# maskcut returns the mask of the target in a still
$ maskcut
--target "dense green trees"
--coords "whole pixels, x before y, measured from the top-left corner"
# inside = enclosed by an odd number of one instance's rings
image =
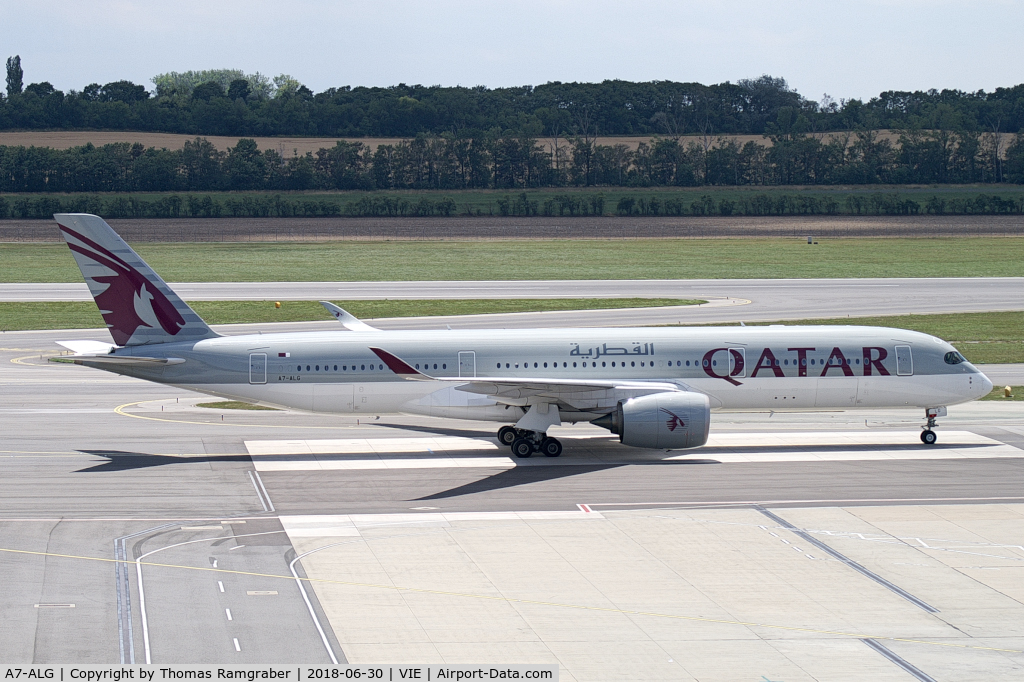
[[[769,135],[763,143],[720,137],[687,142],[685,138],[654,137],[634,150],[624,144],[602,145],[581,137],[571,137],[557,155],[530,135],[424,136],[372,148],[364,143],[342,141],[313,153],[284,157],[276,150],[261,151],[254,140],[243,138],[225,154],[203,137],[187,141],[181,150],[146,148],[139,144],[122,143],[57,150],[49,148],[0,146],[0,192],[90,192],[268,190],[522,189],[569,186],[674,187],[741,185],[830,185],[991,183],[1003,181],[1024,183],[1024,134],[1018,134],[1009,145],[996,134],[941,131],[903,131],[895,141],[868,130],[825,138],[789,132]]]
[[[44,82],[22,87],[23,73],[19,57],[11,57],[7,65],[7,97],[0,97],[0,129],[117,129],[245,136],[284,135],[414,137],[419,134],[440,135],[446,133],[473,138],[494,133],[542,137],[632,135],[807,134],[838,130],[902,129],[1016,133],[1024,127],[1024,85],[972,93],[955,90],[882,93],[866,102],[854,99],[810,101],[789,87],[784,79],[767,76],[712,85],[663,81],[645,82],[559,83],[494,89],[408,85],[385,87],[336,87],[316,94],[287,74],[273,78],[229,69],[156,75],[154,93],[128,81],[88,85],[80,91],[61,92]],[[584,184],[592,172],[584,169]]]

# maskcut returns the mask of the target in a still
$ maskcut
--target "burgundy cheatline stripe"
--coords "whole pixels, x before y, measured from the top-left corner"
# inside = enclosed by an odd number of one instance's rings
[[[415,369],[405,362],[397,357],[381,349],[371,347],[370,350],[376,354],[388,367],[393,372],[400,375],[414,375],[423,376],[422,373]]]

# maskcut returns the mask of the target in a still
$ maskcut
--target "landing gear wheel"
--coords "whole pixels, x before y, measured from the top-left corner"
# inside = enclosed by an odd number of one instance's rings
[[[519,437],[512,442],[511,448],[514,455],[519,458],[530,458],[534,450],[533,444],[527,438]]]
[[[562,450],[562,445],[556,438],[547,437],[542,442],[540,446],[540,450],[546,457],[550,457],[552,458],[561,456]]]
[[[517,437],[516,429],[511,426],[502,426],[497,433],[497,439],[502,445],[511,446]]]
[[[935,444],[937,440],[937,436],[935,432],[929,429],[927,429],[922,431],[920,437],[922,442],[927,445],[931,445]]]

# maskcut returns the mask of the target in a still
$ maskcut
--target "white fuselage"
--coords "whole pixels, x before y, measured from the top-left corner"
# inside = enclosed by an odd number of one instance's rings
[[[524,330],[323,332],[247,335],[132,348],[132,355],[174,356],[186,362],[158,369],[132,368],[132,375],[211,394],[280,407],[327,413],[410,413],[443,417],[514,422],[534,403],[530,390],[496,396],[461,390],[468,382],[599,381],[615,383],[560,404],[562,422],[590,421],[604,414],[621,399],[658,390],[696,391],[707,395],[714,410],[806,410],[944,406],[976,399],[991,391],[991,382],[947,343],[929,335],[898,329],[849,326],[765,326],[755,327],[562,329]],[[370,348],[384,349],[434,380],[407,380],[389,369]]]

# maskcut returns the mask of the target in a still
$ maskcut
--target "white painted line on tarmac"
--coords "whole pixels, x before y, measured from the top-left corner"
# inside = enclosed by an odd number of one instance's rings
[[[219,592],[224,593],[225,591],[225,589],[222,581],[218,581]]]
[[[237,638],[233,638],[233,642],[234,646],[236,652],[240,652],[241,650],[239,642]]]
[[[361,537],[361,530],[385,527],[450,527],[454,522],[519,521],[542,521],[597,520],[605,518],[599,512],[569,511],[527,511],[523,512],[473,512],[334,515],[303,515],[278,517],[290,538],[321,537]]]
[[[228,621],[232,621],[233,620],[231,612],[229,608],[225,609],[227,619]]]
[[[558,459],[536,457],[522,460],[494,452],[500,448],[490,439],[452,437],[244,441],[257,471],[360,470],[454,468],[512,468],[522,466],[590,466],[664,461],[707,460],[728,464],[742,463],[912,460],[1023,457],[1024,451],[970,431],[941,431],[939,445],[925,446],[918,441],[917,431],[848,431],[844,432],[809,432],[725,433],[712,435],[707,445],[698,449],[670,454],[659,451],[625,448],[611,441],[590,437],[580,439],[564,438],[565,453]]]

